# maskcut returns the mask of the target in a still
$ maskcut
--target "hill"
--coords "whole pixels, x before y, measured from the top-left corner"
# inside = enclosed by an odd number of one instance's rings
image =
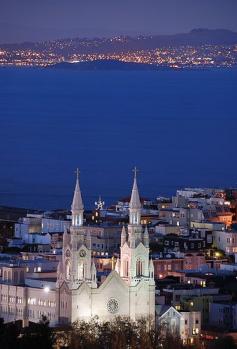
[[[72,54],[76,52],[83,54],[97,53],[126,52],[131,51],[152,49],[172,46],[176,47],[184,45],[200,46],[201,45],[228,45],[237,44],[237,33],[228,30],[220,29],[213,30],[203,29],[195,29],[190,32],[172,35],[165,35],[145,36],[131,37],[127,36],[110,38],[96,38],[92,39],[82,38],[67,39],[52,41],[36,43],[8,44],[0,45],[1,47],[9,50],[22,49],[30,49],[38,51],[50,51],[59,54]]]
[[[65,69],[81,71],[110,70],[129,71],[144,71],[153,70],[170,69],[172,68],[164,67],[159,67],[155,65],[138,63],[129,62],[125,62],[114,60],[96,60],[92,61],[89,61],[74,63],[65,62],[56,64],[48,67],[51,69]]]

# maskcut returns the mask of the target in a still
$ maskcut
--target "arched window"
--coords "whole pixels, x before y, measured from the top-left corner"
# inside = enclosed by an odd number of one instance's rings
[[[8,281],[11,281],[11,273],[12,272],[8,271]]]
[[[13,276],[13,282],[17,283],[18,281],[18,272],[16,271],[14,271]]]
[[[86,275],[86,267],[84,262],[80,262],[79,266],[78,267],[78,279],[81,280],[85,279]]]
[[[70,271],[71,267],[70,262],[69,260],[66,260],[66,279],[69,280],[70,278]]]
[[[124,277],[128,277],[128,260],[125,260],[123,263],[123,269]]]
[[[142,276],[143,274],[143,263],[139,258],[136,263],[136,275],[138,276]]]
[[[136,211],[135,216],[135,224],[138,224],[138,213]]]
[[[21,283],[24,282],[24,271],[20,271],[20,281]]]

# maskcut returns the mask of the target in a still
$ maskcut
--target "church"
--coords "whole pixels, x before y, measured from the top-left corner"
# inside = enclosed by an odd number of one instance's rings
[[[93,257],[91,233],[96,228],[84,225],[84,210],[79,181],[79,173],[77,174],[76,185],[71,209],[72,213],[72,219],[70,227],[64,230],[62,255],[58,264],[57,273],[50,269],[51,262],[47,260],[46,267],[42,270],[38,264],[41,259],[31,260],[18,260],[0,265],[0,316],[7,322],[22,320],[25,327],[31,322],[37,322],[41,319],[42,315],[46,315],[50,321],[50,325],[54,326],[72,323],[77,320],[84,320],[88,321],[95,317],[102,321],[108,321],[117,316],[125,317],[135,320],[143,318],[155,319],[155,286],[153,261],[149,257],[149,237],[147,228],[143,229],[141,222],[141,212],[142,208],[140,200],[135,170],[133,186],[129,206],[129,223],[127,227],[123,226],[121,233],[120,258],[118,258],[110,273],[102,283],[97,281],[97,272]]]
[[[117,259],[115,267],[102,284],[98,285],[96,268],[92,258],[90,227],[83,225],[83,218],[84,208],[79,181],[79,172],[78,172],[73,200],[71,208],[72,214],[72,223],[70,229],[65,230],[63,237],[63,244],[62,259],[58,266],[57,272],[56,295],[57,312],[56,316],[59,324],[71,323],[77,320],[83,320],[88,321],[92,318],[97,316],[100,321],[108,321],[117,316],[128,317],[132,320],[137,320],[143,318],[155,319],[155,293],[154,270],[153,261],[149,257],[149,237],[147,228],[143,229],[141,222],[141,205],[137,183],[136,170],[135,172],[133,185],[129,208],[129,223],[127,227],[123,226],[121,234],[120,259]]]

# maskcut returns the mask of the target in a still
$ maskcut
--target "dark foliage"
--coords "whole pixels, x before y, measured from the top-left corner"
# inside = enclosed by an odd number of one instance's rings
[[[2,319],[0,319],[0,348],[3,349],[18,349],[18,338],[20,333],[20,329],[18,325],[14,323],[12,323],[4,324]]]
[[[3,349],[48,349],[53,349],[54,338],[52,334],[52,331],[49,326],[49,322],[46,317],[43,316],[41,320],[38,324],[34,324],[30,326],[25,328],[21,328],[18,323],[11,323],[5,324],[0,319],[0,348]]]
[[[98,322],[96,318],[89,322],[81,321],[74,323],[72,327],[52,330],[49,326],[49,322],[46,317],[42,317],[41,321],[37,324],[33,324],[26,328],[21,328],[18,323],[14,323],[4,324],[0,318],[0,349],[51,349],[55,348],[82,349],[200,349],[200,344],[189,346],[184,346],[181,341],[178,335],[168,333],[160,328],[154,328],[150,322],[144,319],[137,322],[133,322],[126,318],[117,318],[110,322]],[[226,336],[207,343],[202,349],[237,349],[237,347],[232,337]]]
[[[32,349],[30,348],[39,349],[51,349],[53,345],[54,341],[52,331],[49,326],[49,322],[47,318],[48,317],[42,316],[42,318],[38,324],[33,324],[30,326],[25,328],[22,335],[20,339],[19,348],[20,349]]]
[[[117,317],[114,321],[110,322],[98,323],[95,318],[89,323],[82,321],[75,323],[71,333],[71,337],[69,345],[70,349],[138,349],[152,349],[161,348],[161,344],[163,349],[172,349],[170,348],[182,349],[183,347],[178,336],[169,334],[163,335],[159,329],[155,329],[151,324],[144,319],[137,322],[133,322],[126,318]]]
[[[237,349],[237,346],[234,341],[232,337],[230,336],[224,336],[226,337],[222,337],[216,340],[214,340],[210,342],[206,345],[206,349]]]

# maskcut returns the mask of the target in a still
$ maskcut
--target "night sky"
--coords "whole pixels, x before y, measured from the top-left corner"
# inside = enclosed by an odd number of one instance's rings
[[[117,1],[111,0],[0,0],[0,42],[14,42],[42,40],[69,37],[80,37],[109,36],[119,34],[127,34],[131,35],[144,34],[161,34],[183,32],[189,31],[194,28],[223,28],[237,31],[237,23],[236,19],[237,9],[237,0],[136,0],[121,0]]]

